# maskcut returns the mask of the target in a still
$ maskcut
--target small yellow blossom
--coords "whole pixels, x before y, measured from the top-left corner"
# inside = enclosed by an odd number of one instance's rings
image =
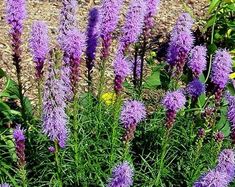
[[[234,73],[230,74],[230,79],[235,79],[235,71]]]
[[[116,94],[112,92],[106,92],[108,93],[104,93],[101,97],[102,101],[104,101],[106,105],[109,105],[114,104],[116,98]]]

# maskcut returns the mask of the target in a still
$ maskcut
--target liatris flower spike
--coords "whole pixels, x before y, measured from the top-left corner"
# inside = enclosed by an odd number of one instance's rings
[[[75,29],[68,31],[66,36],[64,38],[63,46],[62,46],[66,56],[70,59],[69,60],[71,70],[70,81],[72,86],[73,92],[75,95],[77,85],[79,78],[79,71],[81,59],[81,56],[85,46],[85,38],[84,34]]]
[[[42,117],[43,125],[42,125],[44,133],[49,136],[52,141],[57,141],[60,147],[64,149],[66,142],[67,138],[67,134],[68,134],[66,126],[67,120],[67,116],[65,112],[65,106],[66,108],[65,99],[65,94],[63,86],[64,86],[62,81],[60,79],[56,79],[56,71],[57,70],[53,69],[52,63],[50,63],[47,79],[45,83],[44,89],[43,102],[43,108]]]
[[[6,183],[2,183],[4,184],[0,184],[0,187],[10,187],[10,185]]]
[[[206,59],[206,55],[207,51],[206,47],[202,46],[196,46],[191,50],[190,59],[188,63],[188,66],[192,71],[195,78],[198,78],[203,72],[206,68],[207,63]]]
[[[123,106],[122,109],[120,117],[120,120],[124,127],[126,131],[125,135],[124,136],[124,141],[128,142],[129,141],[134,138],[134,133],[136,129],[137,124],[144,119],[145,119],[146,115],[146,110],[144,104],[138,101],[132,100],[134,101],[126,101]]]
[[[109,183],[108,183],[107,187],[128,187],[132,186],[133,182],[133,170],[129,163],[126,161],[122,163],[121,163],[114,168],[112,174],[112,178],[111,178]]]
[[[31,32],[31,36],[29,42],[31,43],[29,43],[32,55],[33,55],[33,61],[35,62],[36,66],[36,78],[41,78],[43,74],[42,70],[43,68],[44,63],[49,52],[49,44],[48,31],[46,23],[39,21],[37,21],[33,23]]]
[[[227,117],[231,125],[231,132],[230,136],[233,144],[235,144],[235,96],[231,96],[229,93],[226,98],[227,98],[228,102],[228,110]]]
[[[18,163],[19,167],[24,167],[26,163],[25,156],[25,139],[24,132],[21,128],[19,124],[14,130],[13,133],[14,143],[15,141],[16,152],[18,159]]]
[[[115,78],[114,83],[114,89],[117,95],[121,93],[120,92],[122,89],[122,84],[127,76],[131,73],[130,66],[125,57],[120,53],[118,53],[115,60],[113,65],[114,67]]]
[[[186,102],[186,99],[184,95],[181,91],[177,90],[178,91],[169,92],[166,94],[162,101],[163,105],[167,111],[166,112],[166,125],[168,129],[172,128],[173,125],[176,117],[176,113],[181,109],[183,108]]]
[[[63,41],[65,34],[66,36],[68,31],[73,29],[76,28],[76,19],[77,1],[75,0],[62,0],[62,8],[60,14],[59,34],[58,40],[60,45],[63,45]]]
[[[100,17],[99,12],[97,8],[94,8],[90,10],[89,15],[88,25],[86,33],[86,54],[86,63],[88,74],[88,84],[90,85],[92,80],[91,73],[92,75],[92,71],[94,64],[96,49],[98,44],[98,40],[100,33],[99,29],[100,25]]]
[[[112,36],[112,34],[116,27],[119,19],[120,10],[123,2],[123,0],[102,0],[102,2],[100,10],[101,19],[100,32],[102,40],[102,49],[101,54],[102,52],[102,58],[105,59],[109,54],[109,48],[111,44]]]
[[[216,53],[212,66],[211,81],[213,82],[216,87],[215,96],[216,104],[219,105],[220,103],[223,91],[229,79],[229,75],[232,71],[232,60],[231,56],[227,51],[223,50],[218,50]]]
[[[216,142],[220,143],[221,142],[224,140],[224,134],[220,131],[218,132],[216,132],[214,136]]]
[[[125,23],[122,30],[122,38],[121,36],[119,45],[123,46],[118,48],[122,48],[123,52],[127,49],[130,44],[135,43],[138,39],[138,38],[142,31],[144,23],[144,18],[146,9],[146,5],[144,1],[142,0],[132,0],[128,9],[128,12],[126,18]]]
[[[176,35],[183,31],[187,31],[187,32],[191,30],[193,25],[194,21],[190,15],[191,14],[186,13],[182,13],[178,18],[176,23],[173,29],[173,31],[172,35]]]
[[[202,82],[197,79],[194,80],[188,84],[187,88],[186,89],[187,93],[193,98],[194,98],[194,99],[198,97],[203,93],[205,92],[205,86]]]
[[[218,164],[216,168],[217,171],[224,173],[226,173],[226,179],[228,182],[228,183],[232,182],[235,176],[235,155],[234,150],[230,149],[224,149],[220,154],[218,160]]]
[[[151,29],[154,27],[154,17],[159,7],[160,1],[161,0],[147,0],[146,3],[146,7],[147,5],[144,21],[145,27],[145,31],[147,36],[150,36],[151,32],[150,34]]]

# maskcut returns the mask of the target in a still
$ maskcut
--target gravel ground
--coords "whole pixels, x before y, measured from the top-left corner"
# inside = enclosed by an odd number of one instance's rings
[[[28,42],[27,42],[31,26],[33,21],[38,20],[42,20],[46,21],[49,26],[50,34],[52,43],[51,46],[55,43],[55,39],[57,34],[57,30],[60,6],[61,6],[61,1],[38,1],[31,1],[27,1],[28,16],[25,22],[25,26],[23,38],[24,43],[23,48],[22,75],[24,86],[25,94],[31,98],[29,99],[34,99],[35,95],[36,85],[34,79],[34,65],[31,58],[28,47]],[[156,15],[156,19],[155,34],[160,36],[159,39],[160,42],[164,42],[168,35],[171,30],[174,23],[180,13],[185,11],[185,5],[187,5],[193,13],[195,19],[198,20],[206,17],[207,0],[189,0],[185,1],[173,0],[161,0],[161,2],[158,14]],[[9,44],[9,40],[8,33],[9,26],[5,23],[4,10],[5,5],[3,0],[1,0],[0,5],[0,67],[4,69],[8,74],[15,78],[15,71],[12,62],[10,54],[11,54],[11,48]],[[78,13],[78,24],[81,30],[85,32],[86,26],[86,20],[89,8],[95,4],[98,5],[100,1],[90,2],[82,0],[80,2]],[[112,71],[111,66],[108,69],[107,76],[110,77],[108,84],[112,84]],[[85,81],[81,79],[81,88],[85,89]],[[125,14],[125,7],[123,10],[123,17]],[[2,86],[0,81],[0,90]],[[126,0],[127,5],[129,1]],[[114,46],[115,49],[115,43]]]

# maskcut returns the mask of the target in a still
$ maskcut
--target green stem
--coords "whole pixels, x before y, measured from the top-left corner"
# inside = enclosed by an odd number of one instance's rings
[[[104,89],[103,89],[105,81],[105,76],[106,66],[105,66],[107,59],[103,59],[101,60],[100,69],[100,77],[98,91],[98,97],[97,97],[99,102],[101,101],[101,97]]]
[[[28,186],[27,183],[27,174],[25,168],[25,166],[23,166],[19,169],[20,175],[20,177],[22,181],[22,185],[23,187],[27,187]]]
[[[59,153],[59,149],[58,142],[56,141],[54,141],[55,149],[55,159],[57,170],[57,180],[59,187],[62,187],[63,185],[61,178],[61,171],[60,164]]]
[[[41,118],[42,108],[42,80],[40,77],[38,80],[38,112],[39,118]]]
[[[154,186],[158,187],[160,182],[162,171],[164,167],[164,160],[166,155],[168,144],[169,136],[171,129],[167,129],[164,135],[162,143],[162,151],[160,159],[160,166],[158,172],[158,174],[154,181]]]

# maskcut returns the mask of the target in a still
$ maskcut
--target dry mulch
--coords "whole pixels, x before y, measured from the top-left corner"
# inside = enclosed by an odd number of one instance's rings
[[[59,22],[59,13],[61,5],[61,1],[39,1],[27,1],[27,5],[28,15],[25,21],[25,25],[23,39],[24,43],[23,48],[22,75],[24,85],[25,93],[31,99],[35,99],[35,95],[36,85],[34,79],[34,63],[32,62],[32,58],[29,52],[27,39],[28,40],[31,26],[33,21],[38,20],[42,20],[46,21],[49,27],[52,43],[55,43],[55,39],[57,35],[57,30]],[[180,13],[185,11],[185,4],[191,9],[196,20],[206,17],[206,11],[208,4],[208,0],[189,0],[185,1],[173,0],[162,0],[160,6],[158,14],[156,16],[156,25],[154,29],[156,34],[160,36],[159,41],[164,42],[172,28],[177,18]],[[15,70],[12,64],[11,55],[11,50],[9,38],[8,33],[9,26],[6,24],[4,14],[4,1],[0,1],[0,67],[4,69],[7,73],[9,75],[15,78]],[[90,2],[82,0],[79,5],[78,14],[78,24],[81,30],[84,31],[86,30],[86,22],[89,8],[94,4],[98,5],[100,1]],[[111,85],[112,81],[112,71],[111,66],[108,69],[107,76],[110,77],[109,82]],[[81,87],[85,86],[86,84],[84,80],[81,80]],[[2,86],[0,81],[0,90]],[[127,5],[129,1],[126,0]],[[125,12],[122,13],[125,15]]]

